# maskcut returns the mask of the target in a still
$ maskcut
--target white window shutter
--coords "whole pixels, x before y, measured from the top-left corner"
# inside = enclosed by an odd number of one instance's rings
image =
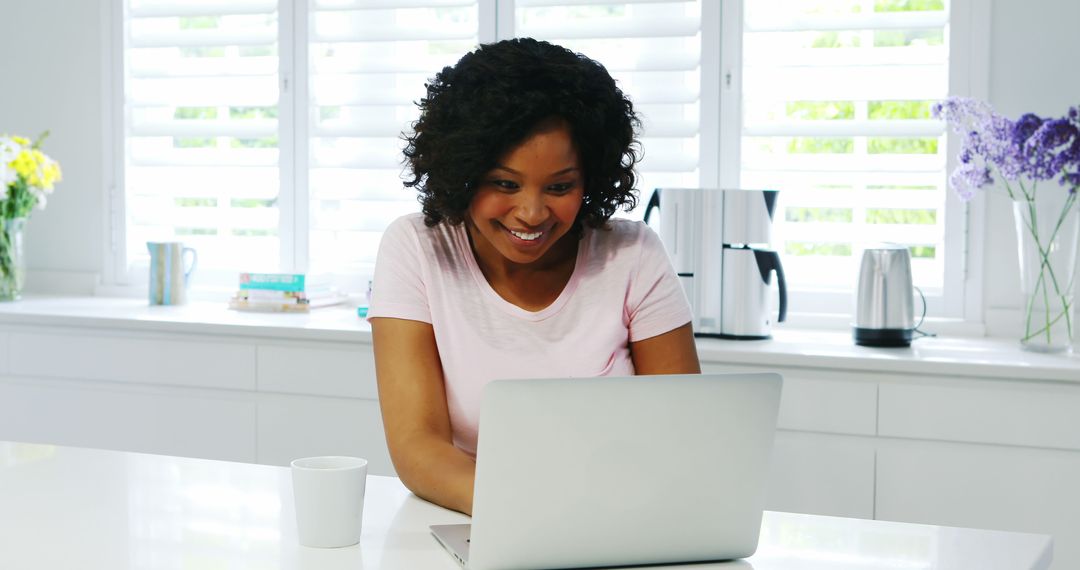
[[[642,195],[642,207],[653,187],[698,187],[701,183],[702,139],[702,0],[624,1],[514,0],[514,30],[505,36],[530,37],[553,42],[602,63],[633,102],[643,121],[641,137],[643,160],[638,166],[640,176],[637,185]]]
[[[177,240],[196,248],[203,271],[246,268],[276,271],[280,261],[279,216],[279,161],[278,106],[279,96],[278,3],[274,0],[183,1],[177,0],[129,0],[125,3],[124,72],[126,250],[129,266],[145,266],[147,240]]]
[[[418,117],[416,102],[425,96],[425,83],[444,67],[452,64],[477,45],[480,30],[477,0],[310,0],[308,57],[309,67],[308,141],[309,245],[309,266],[313,272],[370,275],[383,229],[396,217],[419,210],[416,191],[402,186],[404,134]]]
[[[911,246],[914,282],[930,297],[943,295],[946,253],[945,248],[946,161],[943,123],[930,118],[929,106],[949,93],[949,0],[747,0],[744,7],[741,170],[741,186],[780,189],[774,245],[781,253],[789,282],[804,292],[842,292],[846,302],[856,283],[862,248],[877,242],[895,242]]]

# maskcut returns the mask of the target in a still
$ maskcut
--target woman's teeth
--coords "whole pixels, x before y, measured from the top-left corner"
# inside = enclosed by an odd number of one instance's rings
[[[520,232],[512,230],[508,231],[520,239],[530,241],[537,239],[541,236],[543,232],[527,233]]]

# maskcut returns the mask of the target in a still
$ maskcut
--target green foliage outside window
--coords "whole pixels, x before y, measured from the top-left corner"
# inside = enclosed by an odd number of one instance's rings
[[[223,47],[182,47],[180,50],[181,55],[185,57],[196,58],[225,57],[225,51]]]
[[[217,207],[217,198],[176,198],[174,202],[177,207]]]
[[[174,119],[191,120],[212,120],[217,118],[217,108],[213,107],[177,107],[174,112]]]
[[[843,243],[826,243],[804,242],[785,242],[785,252],[787,255],[800,256],[851,256],[852,252],[852,248],[851,244]]]
[[[790,207],[785,209],[785,219],[787,222],[804,223],[851,223],[853,218],[852,210],[848,208],[822,208],[800,207]]]
[[[944,0],[875,0],[874,12],[899,12],[922,11],[944,11]]]
[[[858,35],[852,32],[845,32],[829,31],[815,34],[810,43],[810,48],[836,48],[859,47],[861,43]]]
[[[854,119],[855,109],[854,103],[850,101],[792,101],[786,103],[786,116],[791,119],[804,120],[847,120]]]
[[[213,235],[217,235],[219,231],[215,228],[188,228],[180,227],[175,229],[175,234],[179,236]]]
[[[230,141],[230,148],[278,148],[278,136],[276,135],[260,138],[232,138]]]
[[[892,224],[915,225],[934,225],[937,221],[937,212],[933,209],[905,209],[883,208],[875,208],[866,210],[866,222],[870,224]]]
[[[274,119],[278,118],[278,110],[276,106],[266,106],[262,107],[229,107],[229,113],[230,119],[236,120],[243,119]]]
[[[230,207],[237,208],[247,208],[270,207],[274,207],[276,200],[272,199],[237,199],[235,198],[230,200]]]
[[[921,259],[932,259],[936,257],[936,247],[932,246],[911,246],[910,249],[911,253],[911,257]]]
[[[867,140],[867,150],[869,154],[924,154],[933,155],[938,153],[938,138],[886,137],[874,137]]]
[[[220,16],[199,16],[197,17],[180,17],[178,20],[179,29],[215,29],[219,27],[220,21]]]
[[[277,236],[278,234],[277,229],[232,229],[230,235],[242,237],[260,237]]]
[[[932,101],[868,101],[868,117],[872,120],[899,120],[922,119],[930,119]]]
[[[819,154],[823,153],[838,154],[849,154],[854,152],[854,140],[851,138],[797,137],[792,139],[788,145],[788,152],[794,154]]]
[[[217,142],[215,138],[201,137],[173,137],[173,144],[174,148],[216,148]]]

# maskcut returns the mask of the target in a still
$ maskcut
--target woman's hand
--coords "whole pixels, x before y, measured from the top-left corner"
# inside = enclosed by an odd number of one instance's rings
[[[476,461],[452,444],[452,432],[446,400],[443,373],[432,326],[423,322],[391,318],[371,318],[380,406],[389,450],[395,469],[402,482],[419,497],[450,509],[471,514]]]
[[[637,375],[678,374],[700,373],[700,364],[696,349],[691,322],[683,326],[657,336],[631,343],[631,357]]]

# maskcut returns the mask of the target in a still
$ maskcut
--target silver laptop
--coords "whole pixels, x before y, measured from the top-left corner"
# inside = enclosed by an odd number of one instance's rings
[[[757,548],[769,460],[774,439],[782,382],[779,374],[761,374],[641,376],[618,378],[499,380],[485,387],[481,410],[472,525],[432,525],[432,534],[462,564],[470,570],[501,570],[654,564],[735,559],[750,556]]]

